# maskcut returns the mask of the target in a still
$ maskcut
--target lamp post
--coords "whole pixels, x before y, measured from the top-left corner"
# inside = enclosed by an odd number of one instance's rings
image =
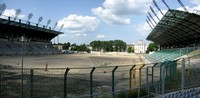
[[[45,71],[48,71],[48,64],[46,56],[47,56],[47,46],[45,44]]]
[[[24,75],[23,70],[23,62],[24,50],[24,46],[25,36],[21,36],[22,47],[21,54],[22,59],[21,64],[21,98],[23,98],[23,79]]]

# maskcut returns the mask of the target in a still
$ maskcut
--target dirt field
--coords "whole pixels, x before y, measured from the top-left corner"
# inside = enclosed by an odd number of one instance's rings
[[[65,68],[70,68],[68,75],[68,84],[67,90],[68,96],[73,97],[83,95],[89,95],[90,72],[93,67],[102,67],[100,68],[96,68],[93,74],[93,92],[97,94],[101,93],[102,94],[106,93],[111,92],[112,82],[112,71],[116,65],[120,67],[115,71],[115,90],[119,91],[120,90],[125,90],[129,89],[129,70],[132,66],[124,67],[124,65],[133,65],[137,63],[141,63],[141,56],[133,54],[131,55],[123,55],[111,54],[107,55],[81,54],[63,54],[59,55],[35,56],[24,56],[24,86],[25,96],[29,96],[30,92],[25,92],[30,90],[29,86],[30,82],[30,68],[34,68],[33,87],[33,96],[38,98],[42,97],[47,98],[62,98],[63,94],[63,77],[65,72]],[[19,89],[20,85],[20,78],[21,72],[20,70],[22,57],[16,57],[0,56],[0,69],[1,65],[9,65],[13,67],[13,68],[4,68],[0,70],[0,73],[2,73],[2,78],[3,80],[1,89],[4,89],[3,96],[12,96],[9,98],[15,98],[21,94]],[[46,62],[48,63],[48,71],[44,70]],[[91,67],[89,68],[83,69],[86,67]],[[106,67],[108,66],[114,66],[112,67]],[[13,69],[17,68],[19,69]]]
[[[106,66],[125,65],[130,65],[141,62],[139,58],[140,57],[136,55],[132,56],[133,55],[127,56],[123,56],[113,55],[109,56],[101,55],[80,54],[61,54],[63,55],[59,55],[35,56],[25,56],[24,59],[24,68],[45,68],[46,61],[48,63],[48,67],[51,68],[64,68],[71,67],[69,68],[80,67],[89,67]],[[0,64],[5,65],[10,65],[16,67],[21,67],[22,57],[18,57],[12,56],[13,57],[4,56],[0,56]]]

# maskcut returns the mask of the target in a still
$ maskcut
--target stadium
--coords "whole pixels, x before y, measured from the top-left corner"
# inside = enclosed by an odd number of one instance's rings
[[[168,7],[168,11],[164,15],[154,0],[154,4],[163,16],[161,19],[157,17],[160,20],[157,23],[148,11],[147,22],[152,29],[152,30],[146,39],[151,41],[159,45],[159,50],[152,52],[148,55],[144,55],[123,53],[109,53],[97,54],[93,53],[89,54],[60,54],[60,50],[53,47],[51,40],[64,32],[57,31],[52,28],[37,23],[33,23],[19,19],[16,17],[8,17],[0,18],[0,59],[0,98],[200,98],[200,78],[199,67],[200,51],[199,47],[200,43],[200,30],[198,20],[200,20],[200,16],[195,12],[189,12],[180,0],[178,0],[184,11],[170,9],[164,0],[161,1]],[[150,8],[153,14],[157,16],[152,8]]]

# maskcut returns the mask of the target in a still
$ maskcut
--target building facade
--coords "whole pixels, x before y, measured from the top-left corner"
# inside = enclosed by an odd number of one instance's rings
[[[147,49],[147,47],[146,43],[142,40],[139,40],[135,43],[134,48],[135,53],[145,53]]]

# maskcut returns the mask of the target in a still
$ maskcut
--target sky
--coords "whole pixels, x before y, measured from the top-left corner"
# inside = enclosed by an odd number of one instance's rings
[[[43,18],[40,24],[46,25],[48,20],[51,19],[49,26],[53,28],[56,22],[59,22],[55,29],[58,31],[64,23],[64,25],[61,30],[64,34],[59,35],[59,42],[64,43],[71,42],[69,43],[84,44],[82,43],[89,44],[91,41],[98,40],[106,41],[111,40],[116,40],[116,39],[125,41],[128,44],[132,44],[139,40],[143,40],[148,43],[150,42],[145,39],[152,30],[148,24],[146,23],[147,11],[149,11],[157,23],[159,21],[151,11],[150,12],[149,6],[152,6],[159,18],[162,18],[162,14],[160,13],[152,2],[152,0],[0,0],[0,4],[6,4],[7,8],[2,15],[8,16],[15,17],[15,13],[16,9],[21,9],[21,14],[17,17],[23,20],[27,20],[29,13],[33,13],[33,17],[29,21],[36,23],[38,22],[38,18],[42,16]],[[200,0],[181,0],[186,7],[191,13],[195,10],[200,10]],[[165,0],[168,5],[169,5],[171,9],[183,10],[183,9],[178,2],[178,0]],[[161,0],[156,0],[157,4],[161,9],[164,14],[167,10],[167,7],[163,4]],[[52,39],[52,43],[58,43],[58,36],[57,38]],[[152,24],[156,25],[155,23]],[[3,18],[3,16],[0,17]]]

